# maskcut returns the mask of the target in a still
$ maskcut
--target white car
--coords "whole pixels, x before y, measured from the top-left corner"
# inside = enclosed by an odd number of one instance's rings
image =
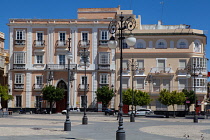
[[[70,112],[80,112],[80,109],[78,108],[70,108]],[[60,113],[65,114],[67,113],[67,110],[61,110],[63,111]]]
[[[142,108],[144,109],[139,109],[135,111],[134,109],[133,113],[136,115],[134,116],[143,116],[151,114],[154,114],[152,110],[150,109],[146,109]],[[133,111],[129,111],[128,114],[131,115],[131,112]]]

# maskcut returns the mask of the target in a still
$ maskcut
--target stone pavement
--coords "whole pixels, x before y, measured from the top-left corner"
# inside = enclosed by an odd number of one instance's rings
[[[116,140],[116,131],[118,127],[118,121],[116,120],[116,116],[105,116],[101,114],[95,114],[93,115],[87,114],[88,118],[88,125],[82,125],[82,120],[83,114],[81,113],[79,114],[70,114],[70,117],[72,125],[72,131],[63,131],[65,119],[65,115],[59,114],[14,114],[4,118],[0,118],[0,140],[63,140],[67,139],[82,140]],[[198,140],[210,140],[210,119],[205,119],[199,120],[199,123],[194,124],[192,119],[178,118],[154,118],[136,117],[135,122],[130,122],[130,117],[123,117],[124,121],[124,129],[126,133],[126,140],[179,140],[183,139]],[[189,135],[189,138],[184,137]]]

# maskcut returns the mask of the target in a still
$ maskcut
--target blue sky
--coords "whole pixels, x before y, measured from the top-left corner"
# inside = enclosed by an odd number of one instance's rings
[[[175,25],[184,24],[191,25],[191,28],[196,29],[205,30],[207,37],[207,43],[210,42],[210,38],[209,36],[210,32],[210,0],[0,0],[1,7],[0,18],[0,31],[5,33],[5,48],[8,48],[8,27],[6,24],[8,23],[8,19],[13,18],[21,18],[58,19],[77,19],[77,8],[103,8],[116,7],[120,5],[122,10],[133,10],[134,14],[141,15],[142,19],[142,24],[157,24],[158,20],[162,19],[164,25]],[[207,57],[210,58],[210,43],[207,46]],[[164,2],[163,8],[161,3]],[[210,67],[210,61],[209,64]]]

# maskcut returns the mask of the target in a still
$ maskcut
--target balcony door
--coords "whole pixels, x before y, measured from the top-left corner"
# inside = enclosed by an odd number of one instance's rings
[[[165,68],[165,60],[163,59],[159,59],[157,62],[158,71],[160,72],[164,72]]]

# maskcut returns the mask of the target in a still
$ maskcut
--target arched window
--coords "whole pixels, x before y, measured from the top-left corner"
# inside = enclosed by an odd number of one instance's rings
[[[160,39],[156,41],[156,48],[161,49],[163,49],[167,48],[167,43],[164,39]]]
[[[139,39],[136,41],[135,48],[142,49],[146,48],[146,42],[144,40],[140,39]]]
[[[188,46],[188,41],[185,39],[182,39],[178,40],[177,44],[177,48],[180,49],[186,49],[190,46]]]

